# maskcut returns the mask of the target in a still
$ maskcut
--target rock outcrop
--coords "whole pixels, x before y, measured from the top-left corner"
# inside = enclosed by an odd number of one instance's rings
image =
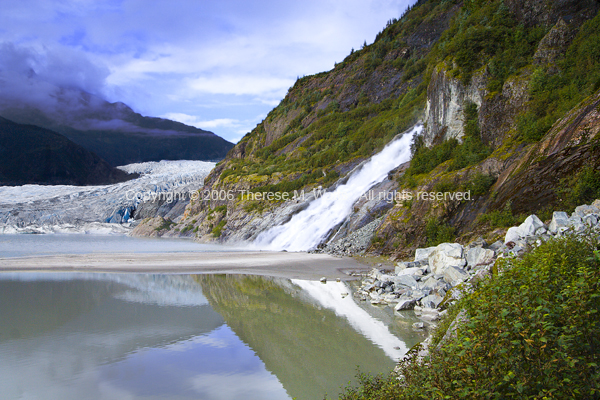
[[[529,249],[553,238],[569,235],[594,235],[600,239],[600,200],[595,200],[592,204],[579,206],[569,217],[565,212],[556,211],[548,228],[535,214],[529,216],[521,225],[509,229],[503,242],[499,242],[489,245],[481,238],[465,246],[455,243],[443,243],[435,247],[416,249],[413,261],[398,262],[393,272],[376,268],[372,269],[362,280],[360,288],[354,293],[355,297],[374,305],[391,307],[397,312],[412,310],[428,325],[436,321],[444,313],[443,309],[461,297],[462,293],[470,290],[478,281],[491,277],[496,259],[500,257],[518,257]]]

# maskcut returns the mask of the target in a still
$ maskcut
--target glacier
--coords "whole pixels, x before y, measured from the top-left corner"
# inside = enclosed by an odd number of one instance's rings
[[[163,161],[157,162],[144,162],[117,167],[125,172],[141,174],[138,178],[117,184],[100,186],[40,185],[6,186],[0,188],[0,233],[71,233],[106,234],[127,234],[135,223],[135,210],[145,201],[151,201],[159,196],[166,198],[196,191],[202,187],[204,179],[215,166],[214,162],[180,160],[176,161]]]

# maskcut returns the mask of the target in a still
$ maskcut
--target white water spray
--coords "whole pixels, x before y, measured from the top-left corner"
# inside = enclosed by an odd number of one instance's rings
[[[405,162],[411,160],[410,146],[413,136],[422,132],[422,125],[417,125],[398,139],[391,142],[379,153],[374,156],[358,170],[353,172],[346,183],[337,187],[334,191],[325,193],[320,197],[312,201],[306,209],[293,216],[287,223],[272,228],[260,234],[254,243],[257,247],[272,250],[306,251],[314,248],[324,240],[332,228],[344,221],[351,212],[353,204],[374,185],[384,180],[388,172]]]

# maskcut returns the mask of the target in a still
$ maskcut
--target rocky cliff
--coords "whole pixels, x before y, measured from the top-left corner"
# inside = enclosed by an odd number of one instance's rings
[[[425,125],[424,133],[413,144],[414,157],[411,163],[395,170],[374,189],[385,193],[410,192],[413,200],[397,201],[359,200],[341,229],[330,236],[346,254],[365,249],[403,257],[415,248],[455,239],[460,241],[497,228],[497,235],[520,218],[521,214],[575,201],[566,191],[571,184],[595,191],[594,174],[598,174],[598,91],[600,87],[598,2],[592,1],[543,1],[516,0],[483,2],[420,1],[398,20],[392,19],[372,44],[353,52],[331,71],[299,79],[284,99],[253,131],[246,135],[214,169],[202,190],[209,195],[204,201],[191,201],[179,224],[161,232],[166,235],[193,235],[202,240],[253,240],[261,231],[290,219],[293,214],[308,206],[310,196],[303,200],[255,200],[254,192],[286,192],[332,188],[343,183],[354,168],[420,119]],[[470,193],[469,198],[420,201],[418,192]],[[352,239],[341,245],[352,233],[361,243],[355,247]]]

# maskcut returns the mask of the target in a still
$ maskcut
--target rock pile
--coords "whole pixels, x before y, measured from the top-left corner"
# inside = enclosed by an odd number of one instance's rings
[[[375,232],[381,223],[383,218],[380,217],[345,237],[331,243],[327,243],[324,247],[310,251],[316,253],[326,253],[337,256],[349,256],[364,253],[371,243],[371,240]]]
[[[395,311],[412,310],[424,320],[436,321],[443,312],[439,310],[440,305],[454,301],[466,290],[470,290],[475,281],[491,275],[491,268],[498,257],[512,257],[520,255],[532,246],[538,246],[544,241],[567,234],[583,234],[588,231],[600,235],[600,200],[596,200],[592,205],[584,205],[577,207],[570,217],[566,212],[554,212],[552,220],[547,227],[536,215],[530,215],[520,226],[509,228],[505,236],[504,242],[500,241],[489,245],[481,238],[465,247],[457,243],[443,243],[434,247],[416,249],[414,261],[398,263],[393,272],[374,268],[363,279],[360,289],[356,291],[355,296],[364,301],[369,301],[373,304],[386,305],[393,307]]]

